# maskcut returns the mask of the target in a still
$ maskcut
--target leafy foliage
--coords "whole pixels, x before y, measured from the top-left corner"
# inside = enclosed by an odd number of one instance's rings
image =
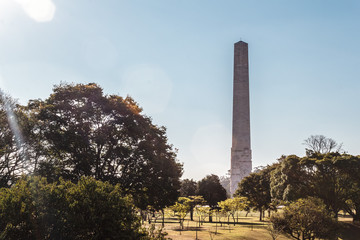
[[[166,131],[165,127],[158,127],[151,123],[151,119],[141,114],[141,109],[130,96],[124,99],[115,95],[105,96],[99,86],[95,84],[79,84],[75,85],[67,84],[62,84],[54,87],[54,93],[46,100],[36,100],[30,101],[26,109],[27,113],[34,123],[31,134],[38,141],[34,141],[39,157],[39,166],[36,170],[37,174],[48,177],[49,181],[62,177],[76,182],[83,176],[90,176],[96,179],[109,182],[113,184],[120,184],[124,192],[132,194],[138,206],[145,209],[149,204],[158,209],[170,205],[177,199],[180,186],[179,178],[182,174],[182,165],[177,162],[176,153],[167,142]]]
[[[216,175],[212,174],[207,176],[198,182],[198,191],[197,195],[203,196],[203,197],[208,204],[212,207],[216,206],[218,202],[225,200],[227,198],[226,194],[226,190],[224,189],[220,183],[219,177]]]
[[[232,216],[234,222],[235,224],[235,215],[238,211],[242,211],[248,208],[249,202],[248,202],[246,197],[234,197],[236,198],[228,199],[227,199],[218,203],[219,207],[220,207],[222,212],[227,215]]]
[[[256,172],[251,173],[251,174],[243,179],[239,184],[239,186],[234,195],[234,196],[245,197],[249,200],[249,206],[259,211],[260,211],[260,222],[262,219],[263,212],[271,207],[271,203],[272,201],[270,193],[270,175],[271,171],[275,168],[275,164],[271,166],[268,166]]]
[[[283,209],[283,213],[276,214],[271,217],[271,221],[274,229],[278,229],[291,236],[292,238],[300,240],[312,240],[316,238],[325,239],[335,239],[336,233],[338,227],[336,222],[326,209],[326,207],[320,199],[310,197],[306,199],[300,199],[292,203],[288,206]]]
[[[311,195],[311,182],[312,180],[309,175],[310,173],[310,169],[308,169],[302,164],[301,160],[302,159],[295,155],[291,155],[287,156],[282,156],[279,160],[279,164],[271,173],[271,184],[270,182],[271,190],[271,197],[275,199],[286,201],[291,201],[296,200],[302,197],[306,197]]]
[[[282,158],[277,168],[272,172],[271,183],[271,193],[273,198],[286,201],[292,201],[309,196],[314,196],[322,199],[328,209],[332,211],[336,217],[340,209],[346,209],[354,217],[360,216],[358,210],[360,206],[358,203],[359,181],[356,173],[360,168],[360,158],[346,154],[334,153],[321,154],[317,153],[301,158],[293,155]]]
[[[11,189],[2,188],[0,196],[0,239],[134,239],[147,238],[145,232],[141,229],[140,222],[135,212],[135,208],[129,197],[124,197],[119,185],[114,186],[91,178],[81,178],[77,184],[61,180],[59,184],[53,183],[48,185],[44,178],[33,177],[20,179]]]
[[[186,216],[189,213],[191,208],[190,203],[191,200],[189,198],[183,197],[179,197],[178,201],[174,204],[176,205],[171,206],[171,208],[174,212],[177,217],[178,217],[181,229],[183,229],[183,223]]]
[[[210,216],[212,212],[212,209],[208,206],[201,206],[199,205],[195,207],[195,212],[196,210],[197,215],[199,218],[199,222],[202,223],[204,222],[206,217]]]
[[[185,179],[181,181],[180,196],[183,197],[195,196],[197,191],[197,182],[192,179]]]

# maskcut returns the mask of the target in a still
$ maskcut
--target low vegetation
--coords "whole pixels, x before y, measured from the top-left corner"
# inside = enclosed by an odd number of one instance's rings
[[[15,185],[8,189],[2,187],[0,195],[0,239],[115,239],[149,239],[146,231],[142,229],[139,217],[137,216],[135,207],[130,197],[124,197],[119,185],[114,186],[110,184],[95,180],[89,177],[80,179],[77,184],[60,179],[59,183],[48,184],[45,178],[33,177],[26,177],[19,180]]]

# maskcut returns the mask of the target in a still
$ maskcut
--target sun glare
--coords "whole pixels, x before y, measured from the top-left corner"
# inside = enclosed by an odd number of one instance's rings
[[[38,22],[44,22],[51,21],[53,18],[55,13],[56,7],[52,0],[15,0],[16,2],[20,4],[27,15],[31,18]]]

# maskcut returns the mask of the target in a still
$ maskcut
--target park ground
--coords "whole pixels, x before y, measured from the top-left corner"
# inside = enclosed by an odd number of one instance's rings
[[[269,240],[273,239],[270,233],[269,226],[270,228],[269,222],[267,218],[261,222],[259,220],[259,213],[249,213],[247,217],[244,212],[239,213],[238,221],[234,224],[231,218],[229,224],[227,223],[227,219],[224,218],[219,221],[214,218],[212,223],[208,223],[208,218],[199,228],[198,218],[196,214],[194,214],[194,221],[190,221],[190,217],[188,215],[185,219],[183,229],[180,228],[179,219],[171,214],[171,211],[166,211],[165,218],[165,226],[162,231],[169,233],[166,237],[175,240],[195,240],[193,239],[205,240]],[[360,240],[360,225],[356,225],[352,223],[352,218],[349,216],[340,216],[339,220],[341,224],[340,235],[338,239],[347,240]],[[280,234],[276,239],[281,240],[292,239]],[[161,219],[158,218],[155,224],[157,228],[161,228]]]

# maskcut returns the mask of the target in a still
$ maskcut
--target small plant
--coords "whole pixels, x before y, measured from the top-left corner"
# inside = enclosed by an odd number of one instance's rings
[[[282,233],[283,235],[283,227],[274,227],[274,226],[270,224],[271,225],[268,225],[267,229],[269,234],[270,234],[272,240],[276,240]]]
[[[152,240],[168,240],[171,238],[167,238],[165,237],[169,234],[165,232],[163,232],[163,227],[157,228],[156,228],[155,224],[151,224],[147,230],[149,238]]]
[[[176,214],[174,215],[178,217],[181,230],[185,228],[184,227],[183,223],[187,214],[188,214],[190,210],[190,206],[191,205],[187,204],[188,198],[182,197],[180,197],[176,203],[171,208],[174,212]]]

